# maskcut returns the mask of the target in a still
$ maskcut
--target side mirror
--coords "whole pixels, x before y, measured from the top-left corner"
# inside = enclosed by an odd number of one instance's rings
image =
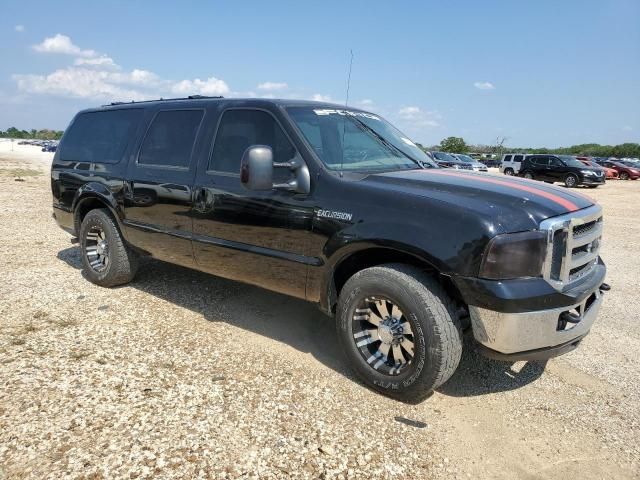
[[[273,153],[271,147],[262,145],[253,145],[246,149],[241,159],[240,178],[241,184],[246,188],[250,190],[271,190],[273,187]]]
[[[263,145],[253,145],[246,149],[241,160],[240,177],[241,184],[246,188],[250,190],[262,190],[262,191],[274,189],[290,191],[298,193],[307,194],[310,192],[310,176],[308,168],[304,161],[297,155],[288,162],[276,163],[273,162],[273,153],[271,147]],[[285,168],[292,172],[294,177],[286,183],[273,184],[273,180],[274,168]]]

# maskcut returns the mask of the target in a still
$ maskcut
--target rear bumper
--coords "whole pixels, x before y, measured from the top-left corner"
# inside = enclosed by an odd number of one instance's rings
[[[73,213],[69,210],[55,206],[53,206],[53,211],[52,216],[56,222],[63,230],[72,235],[76,235],[75,234],[74,220]]]

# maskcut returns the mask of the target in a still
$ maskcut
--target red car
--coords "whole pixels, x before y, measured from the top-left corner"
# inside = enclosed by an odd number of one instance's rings
[[[600,169],[605,171],[606,178],[607,180],[612,179],[619,179],[619,174],[615,169],[603,166],[593,161],[588,157],[576,157],[578,160],[588,167]]]
[[[638,168],[633,164],[627,162],[621,161],[605,161],[601,163],[601,166],[614,169],[618,172],[619,178],[622,180],[637,180],[640,176],[640,168]]]

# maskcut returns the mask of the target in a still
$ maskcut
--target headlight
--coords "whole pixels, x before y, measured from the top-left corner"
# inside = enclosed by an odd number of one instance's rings
[[[581,173],[585,175],[594,175],[595,173],[594,171],[588,170],[581,170]]]
[[[541,277],[543,264],[546,256],[547,237],[546,232],[530,231],[518,233],[498,235],[491,240],[486,248],[480,270],[480,277],[495,280],[499,280],[529,277]]]

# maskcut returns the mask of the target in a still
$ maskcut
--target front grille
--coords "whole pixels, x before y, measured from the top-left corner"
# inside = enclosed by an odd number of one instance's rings
[[[601,241],[603,227],[602,208],[596,205],[590,208],[559,217],[543,221],[540,226],[541,230],[548,231],[548,243],[547,254],[543,274],[544,278],[558,290],[562,290],[572,285],[588,275],[598,263],[598,257]]]

